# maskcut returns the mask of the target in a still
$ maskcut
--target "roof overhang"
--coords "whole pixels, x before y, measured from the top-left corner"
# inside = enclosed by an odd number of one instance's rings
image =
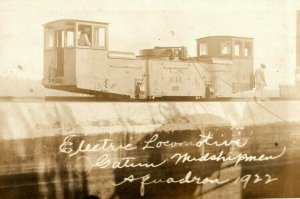
[[[102,22],[88,21],[84,20],[68,19],[61,19],[63,20],[58,20],[50,22],[47,23],[43,25],[46,28],[52,28],[56,29],[57,28],[70,27],[74,27],[76,23],[85,23],[89,24],[104,25],[108,25],[109,23]]]

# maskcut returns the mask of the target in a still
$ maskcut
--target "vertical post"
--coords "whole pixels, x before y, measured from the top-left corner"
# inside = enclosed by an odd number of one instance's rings
[[[296,86],[298,90],[299,93],[300,91],[300,11],[297,11],[296,28],[296,69],[295,73],[296,77],[295,78],[296,82]]]

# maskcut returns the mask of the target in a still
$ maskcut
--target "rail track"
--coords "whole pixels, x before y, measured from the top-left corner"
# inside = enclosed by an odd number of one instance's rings
[[[0,102],[134,102],[143,102],[147,103],[156,102],[244,102],[255,101],[254,98],[244,98],[240,97],[230,98],[225,98],[203,99],[196,99],[184,97],[162,98],[156,98],[152,100],[133,99],[123,98],[101,98],[90,96],[44,96],[38,97],[24,96],[20,97],[10,96],[0,96]],[[298,97],[290,98],[274,97],[270,97],[272,98],[268,98],[264,101],[291,101],[300,100],[300,98]]]

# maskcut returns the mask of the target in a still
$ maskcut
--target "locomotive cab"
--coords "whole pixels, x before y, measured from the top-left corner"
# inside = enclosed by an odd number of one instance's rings
[[[95,72],[94,67],[103,68],[107,61],[108,57],[108,50],[107,52],[108,44],[107,39],[108,27],[107,23],[96,22],[77,20],[61,20],[44,24],[44,74],[43,85],[46,87],[61,90],[72,91],[77,92],[77,86],[81,84],[81,88],[86,88],[88,93],[88,87],[89,83],[88,80],[91,76],[90,72]]]
[[[207,64],[210,71],[212,84],[213,88],[218,92],[215,93],[216,97],[225,97],[229,96],[233,93],[249,90],[253,89],[253,39],[244,37],[224,36],[211,36],[197,39],[197,60]]]

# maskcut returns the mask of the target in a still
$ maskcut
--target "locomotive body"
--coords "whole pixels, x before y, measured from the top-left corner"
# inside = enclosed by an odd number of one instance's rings
[[[183,47],[156,47],[152,49],[145,49],[140,51],[140,55],[136,57],[133,53],[124,52],[108,51],[108,23],[73,20],[60,20],[44,24],[45,35],[44,62],[44,74],[43,85],[48,88],[88,94],[97,96],[124,97],[136,99],[151,99],[165,97],[183,97],[200,98],[231,97],[234,92],[252,89],[253,65],[252,39],[248,38],[224,36],[216,36],[197,39],[197,57],[192,58],[187,56],[187,49]]]

